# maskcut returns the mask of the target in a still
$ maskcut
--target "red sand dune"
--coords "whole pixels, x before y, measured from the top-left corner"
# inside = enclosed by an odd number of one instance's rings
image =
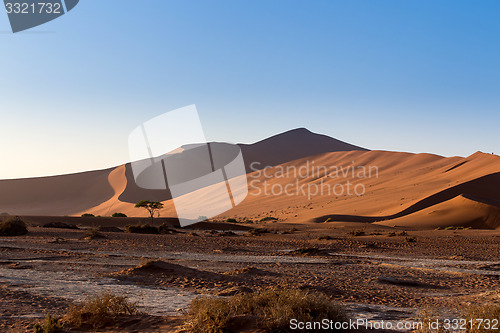
[[[460,157],[447,158],[430,154],[416,154],[381,151],[370,151],[299,128],[250,145],[241,145],[247,169],[252,161],[259,161],[262,167],[268,165],[272,167],[247,174],[250,186],[249,195],[240,205],[223,214],[219,218],[259,219],[266,216],[273,216],[288,222],[361,222],[422,228],[430,228],[452,226],[468,226],[479,228],[500,229],[500,157],[479,152],[466,158]],[[134,203],[142,199],[154,199],[164,201],[165,207],[160,216],[176,216],[168,191],[146,191],[135,186],[129,165],[123,165],[113,169],[54,177],[0,181],[0,211],[21,215],[79,215],[85,211],[98,215],[109,215],[115,212],[122,212],[130,216],[145,216],[145,212],[134,208]],[[356,195],[353,189],[363,189],[363,195]],[[347,193],[350,185],[351,193]]]

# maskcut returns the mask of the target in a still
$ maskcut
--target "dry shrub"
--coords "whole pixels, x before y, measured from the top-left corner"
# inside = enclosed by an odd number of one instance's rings
[[[464,323],[460,322],[458,325],[464,324],[464,328],[467,328],[462,332],[473,333],[490,333],[496,331],[493,327],[493,325],[500,325],[500,305],[490,305],[472,306],[463,310],[463,318],[468,322]],[[451,329],[445,329],[443,323],[443,318],[440,318],[436,310],[426,309],[421,312],[420,321],[424,323],[423,328],[415,332],[421,333],[442,333],[455,332]],[[433,330],[429,328],[428,323],[439,320],[440,324],[438,330]]]
[[[364,236],[366,235],[365,231],[361,230],[356,230],[349,232],[349,234],[355,237]]]
[[[258,236],[271,232],[266,228],[253,228],[255,229],[251,229],[246,233],[249,235],[254,236]]]
[[[472,329],[470,326],[467,331],[468,332],[480,333],[485,332],[493,332],[492,326],[496,323],[496,329],[500,329],[500,305],[483,305],[469,308],[466,313],[466,317],[468,321],[472,319]]]
[[[34,333],[55,333],[59,332],[63,329],[63,325],[59,318],[58,317],[54,317],[49,314],[47,314],[47,315],[43,322],[34,324]]]
[[[129,301],[127,296],[119,296],[107,291],[106,292],[87,298],[82,304],[70,307],[65,320],[72,326],[76,328],[102,328],[114,324],[118,318],[126,316],[136,315],[140,314],[137,307],[137,303]]]
[[[18,236],[27,234],[28,232],[26,225],[20,218],[16,216],[17,217],[10,217],[0,223],[0,236]]]
[[[93,229],[89,231],[88,231],[85,237],[85,239],[93,240],[94,239],[105,239],[106,237],[106,236],[100,233],[99,230],[100,229]]]
[[[128,225],[125,227],[127,233],[132,233],[151,234],[159,234],[159,231],[157,227],[146,224],[142,225]]]
[[[239,294],[227,298],[199,297],[192,301],[189,310],[191,319],[188,323],[192,331],[213,333],[230,331],[229,327],[233,318],[241,315],[256,317],[257,326],[261,329],[273,332],[290,332],[290,319],[296,319],[300,321],[318,321],[326,318],[339,321],[349,320],[346,312],[338,305],[331,301],[329,297],[323,294],[296,290],[272,290],[245,294]]]
[[[429,327],[429,323],[434,321],[436,320],[440,320],[438,314],[436,310],[431,308],[424,308],[420,313],[420,315],[418,319],[422,324],[422,325],[421,329],[418,329],[414,331],[417,333],[448,333],[449,331],[450,330],[445,330],[443,326],[441,321],[439,326],[437,330],[436,329],[432,329]]]

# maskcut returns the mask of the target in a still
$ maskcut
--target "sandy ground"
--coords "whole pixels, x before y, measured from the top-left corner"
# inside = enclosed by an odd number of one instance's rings
[[[230,232],[202,230],[181,230],[177,235],[146,235],[122,233],[104,233],[105,239],[84,239],[88,231],[33,227],[27,236],[0,238],[0,332],[31,332],[32,324],[48,313],[62,315],[69,304],[81,301],[86,297],[106,290],[129,295],[150,316],[143,316],[111,328],[109,332],[172,332],[181,329],[184,319],[180,315],[194,297],[204,294],[225,296],[240,292],[270,288],[295,288],[321,291],[347,307],[355,318],[402,320],[416,317],[421,309],[432,307],[442,316],[457,316],[459,310],[469,305],[500,301],[498,293],[500,285],[500,231],[484,230],[442,230],[424,231],[358,223],[336,223],[308,224],[264,223],[258,226],[272,231],[259,236],[251,236],[243,231]],[[140,266],[149,260],[162,260],[157,264]],[[363,236],[352,236],[351,231],[363,231]]]

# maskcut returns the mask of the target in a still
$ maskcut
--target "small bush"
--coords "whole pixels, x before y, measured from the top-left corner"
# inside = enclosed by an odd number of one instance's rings
[[[112,217],[119,217],[126,218],[127,216],[126,214],[117,212],[115,213],[114,214],[113,212]]]
[[[434,230],[469,230],[473,228],[469,226],[470,227],[459,226],[461,227],[452,226],[448,226],[443,229],[440,227],[435,228]]]
[[[47,315],[44,321],[40,323],[36,323],[34,326],[34,333],[55,333],[59,332],[63,329],[63,325],[60,319],[61,318],[50,316],[52,315],[48,314]]]
[[[406,242],[411,243],[415,243],[416,241],[416,237],[406,237],[405,240]]]
[[[407,232],[403,230],[404,231],[398,232],[400,233],[392,232],[388,233],[389,238],[390,237],[401,236],[408,236],[408,233]]]
[[[138,225],[134,226],[132,225],[128,225],[125,227],[127,233],[132,233],[151,234],[159,234],[159,231],[157,227],[151,226],[147,224],[143,224],[145,225]]]
[[[323,236],[320,236],[316,239],[319,240],[330,240],[334,239],[330,236],[326,235],[321,235]]]
[[[109,226],[100,226],[95,230],[102,232],[123,232],[123,230],[117,227]]]
[[[237,223],[237,220],[234,218],[227,218],[225,221],[225,222],[230,223]]]
[[[219,236],[223,236],[221,237],[228,236],[238,236],[235,232],[228,230],[226,231],[222,231],[222,232],[217,235]]]
[[[268,216],[266,217],[265,217],[261,219],[260,218],[260,222],[272,221],[276,221],[279,219],[274,217]]]
[[[18,236],[27,234],[28,232],[26,225],[19,217],[10,217],[0,223],[0,236]]]
[[[282,232],[282,234],[293,234],[297,231],[299,230],[294,227],[290,229]]]
[[[73,230],[79,229],[76,225],[62,222],[52,222],[43,225],[44,228],[52,228],[71,229],[75,229]]]
[[[193,332],[212,332],[212,333],[233,331],[231,325],[234,318],[241,315],[255,317],[254,321],[259,328],[269,332],[292,332],[290,325],[290,319],[296,319],[300,322],[313,321],[319,321],[325,318],[336,321],[347,321],[348,317],[345,311],[338,305],[334,303],[324,294],[307,292],[298,290],[290,290],[276,291],[267,291],[244,294],[239,294],[226,298],[200,297],[192,301],[189,311],[192,320],[188,323]]]
[[[106,238],[106,236],[100,233],[99,230],[100,229],[92,229],[86,234],[85,239],[91,239],[89,240],[96,239],[102,239]]]
[[[365,236],[366,235],[364,231],[360,230],[353,230],[355,231],[351,231],[349,234],[355,237],[361,236]]]
[[[165,223],[164,223],[158,227],[158,232],[161,234],[176,234],[180,232],[174,229],[169,225]]]
[[[266,228],[256,228],[254,229],[250,229],[248,232],[249,235],[254,236],[259,236],[271,232]]]
[[[290,252],[289,253],[289,254],[294,255],[304,255],[308,256],[323,255],[328,255],[328,250],[325,250],[313,247],[302,247],[304,248],[299,248]]]
[[[95,217],[95,215],[90,213],[85,213],[80,216],[82,217]]]
[[[114,324],[120,316],[121,317],[135,315],[139,314],[136,303],[129,301],[126,296],[117,296],[108,291],[104,292],[104,293],[88,298],[80,305],[70,307],[65,320],[72,326],[76,328],[90,328],[95,329],[102,328]]]

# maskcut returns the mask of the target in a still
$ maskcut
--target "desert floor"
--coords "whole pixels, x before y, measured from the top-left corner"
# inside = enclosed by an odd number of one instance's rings
[[[77,230],[31,227],[25,236],[0,238],[0,332],[31,332],[33,325],[47,314],[62,315],[71,303],[82,301],[87,296],[107,290],[128,295],[139,302],[143,311],[149,314],[120,324],[106,332],[169,332],[181,329],[185,319],[182,315],[192,299],[203,294],[225,296],[240,292],[270,288],[296,288],[321,291],[344,305],[354,318],[395,321],[416,318],[423,309],[434,308],[440,316],[457,317],[461,309],[472,304],[499,302],[500,278],[500,230],[444,230],[422,231],[357,223],[286,224],[282,223],[264,223],[252,226],[266,228],[272,232],[253,236],[244,231],[191,230],[177,229],[180,233],[163,235],[134,234],[119,232],[100,232],[105,238],[87,239],[88,229]],[[165,263],[138,268],[148,260],[161,260]],[[362,231],[365,235],[353,236],[351,231]]]

